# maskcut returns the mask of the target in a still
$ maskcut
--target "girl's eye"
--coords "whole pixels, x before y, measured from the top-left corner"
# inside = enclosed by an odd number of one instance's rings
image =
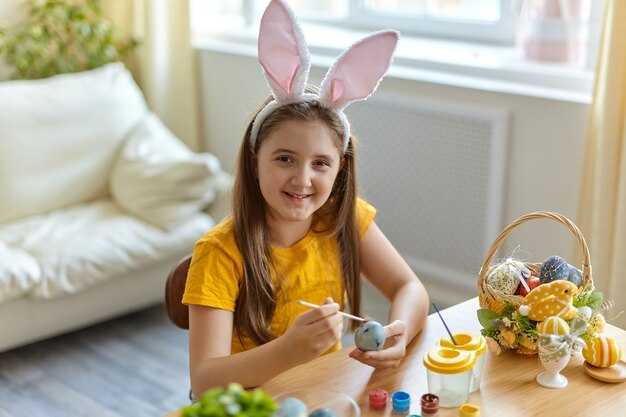
[[[275,159],[278,161],[283,162],[291,162],[294,160],[290,157],[285,155],[281,156],[279,156]]]
[[[314,164],[319,167],[330,167],[330,163],[329,163],[326,161],[322,160],[318,160],[317,162],[316,160]]]

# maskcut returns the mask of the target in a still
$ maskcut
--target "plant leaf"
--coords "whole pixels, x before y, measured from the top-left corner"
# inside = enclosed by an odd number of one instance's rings
[[[492,321],[499,318],[500,316],[499,314],[491,310],[487,309],[478,309],[477,312],[477,316],[480,323],[485,329],[489,329],[493,327]]]
[[[13,79],[40,79],[63,73],[77,72],[99,67],[109,63],[122,60],[136,48],[138,43],[135,39],[123,39],[101,8],[100,0],[28,0],[29,10],[28,20],[22,26],[8,32],[0,28],[0,57],[14,70]]]

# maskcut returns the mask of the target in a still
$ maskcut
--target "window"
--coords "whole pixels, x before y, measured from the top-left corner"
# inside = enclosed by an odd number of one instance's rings
[[[387,27],[394,28],[404,33],[440,37],[514,44],[514,28],[515,20],[512,6],[513,2],[509,0],[351,0],[348,21],[354,26],[379,29]]]
[[[289,4],[303,22],[332,23],[364,30],[374,30],[392,28],[400,31],[404,34],[411,34],[506,43],[514,43],[514,15],[511,0],[289,0]],[[254,26],[259,20],[268,0],[191,0],[192,10],[192,19],[198,19],[195,26],[203,24],[200,16],[204,16],[204,24],[209,23],[206,16],[211,16],[214,23],[221,26],[240,27]]]
[[[316,59],[315,65],[328,66],[345,48],[371,31],[392,28],[400,31],[403,37],[394,59],[397,77],[464,87],[588,103],[593,83],[593,72],[597,56],[605,0],[287,0],[302,24],[312,56]],[[256,56],[256,43],[260,18],[269,0],[190,0],[194,46],[243,55]],[[562,7],[570,18],[562,18]],[[560,52],[561,56],[549,53],[552,49]]]

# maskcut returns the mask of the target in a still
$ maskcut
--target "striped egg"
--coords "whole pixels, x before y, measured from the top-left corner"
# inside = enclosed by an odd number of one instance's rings
[[[604,368],[614,365],[621,357],[622,350],[621,347],[614,339],[600,335],[586,342],[586,345],[583,349],[583,356],[588,363],[594,366]]]
[[[549,317],[545,320],[537,324],[537,332],[540,334],[544,334],[561,335],[568,334],[570,330],[569,326],[565,320],[559,317],[553,316],[554,317]]]

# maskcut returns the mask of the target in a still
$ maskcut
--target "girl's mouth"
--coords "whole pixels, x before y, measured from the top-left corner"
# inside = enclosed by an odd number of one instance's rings
[[[298,200],[303,200],[309,197],[312,194],[295,194],[287,192],[284,192],[285,194],[291,198]]]

